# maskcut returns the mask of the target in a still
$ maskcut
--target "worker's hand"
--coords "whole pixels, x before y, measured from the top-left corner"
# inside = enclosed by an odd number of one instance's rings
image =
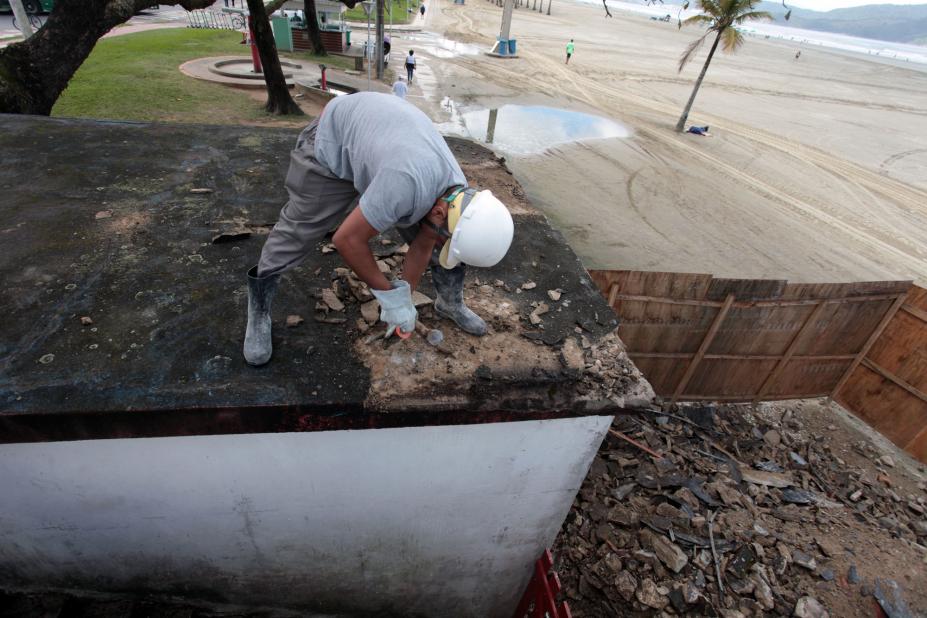
[[[387,324],[386,338],[390,336],[398,326],[402,332],[407,333],[414,331],[417,317],[417,311],[412,301],[411,288],[408,282],[401,280],[391,281],[392,289],[384,291],[372,289],[372,293],[380,303],[380,320]]]

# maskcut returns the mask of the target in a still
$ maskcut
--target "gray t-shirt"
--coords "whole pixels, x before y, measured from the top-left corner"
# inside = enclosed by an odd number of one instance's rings
[[[395,96],[381,93],[364,92],[336,98],[327,104],[319,121],[315,144],[316,159],[340,178],[350,181],[361,195],[360,208],[368,223],[381,233],[394,226],[406,227],[417,223],[430,211],[435,201],[451,187],[467,185],[466,178],[446,143],[427,116],[413,105]]]

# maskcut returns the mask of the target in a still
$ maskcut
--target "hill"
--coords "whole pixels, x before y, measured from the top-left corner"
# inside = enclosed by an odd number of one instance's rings
[[[917,44],[927,44],[927,4],[917,5],[868,5],[821,12],[793,7],[790,21],[784,22],[785,8],[779,3],[763,1],[757,8],[768,11],[774,15],[777,23],[805,29],[838,33],[879,40]]]

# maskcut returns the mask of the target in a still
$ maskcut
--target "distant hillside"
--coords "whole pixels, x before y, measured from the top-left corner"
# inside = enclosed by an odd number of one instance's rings
[[[927,43],[927,4],[917,5],[871,5],[820,12],[797,8],[793,8],[790,19],[787,23],[782,19],[786,11],[780,3],[763,1],[757,8],[768,11],[776,17],[776,23],[806,29],[838,33],[880,40],[906,43],[923,44]]]

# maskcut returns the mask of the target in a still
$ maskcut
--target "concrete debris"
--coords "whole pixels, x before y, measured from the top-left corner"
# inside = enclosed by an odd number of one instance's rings
[[[893,468],[895,467],[895,463],[893,459],[890,455],[883,455],[876,460],[876,463],[880,464],[887,467]]]
[[[92,325],[93,321],[91,317],[89,316],[81,316],[80,319],[81,324],[86,326],[87,325]]]
[[[213,190],[209,188],[194,188],[190,189],[190,194],[209,194],[213,192]]]
[[[797,618],[829,618],[829,614],[815,598],[808,596],[802,596],[796,603],[793,614]]]
[[[95,215],[95,219],[104,219],[112,217],[113,213],[111,210],[105,210],[101,211],[98,211]]]
[[[371,300],[361,305],[360,309],[363,319],[369,324],[375,324],[379,319],[380,308],[378,300]]]
[[[551,301],[559,301],[562,295],[562,290],[558,288],[559,289],[547,290],[547,294]]]
[[[532,325],[539,325],[542,321],[540,316],[545,314],[549,312],[550,308],[547,304],[542,302],[538,304],[536,308],[531,312],[529,316],[529,320]]]
[[[688,562],[688,558],[677,545],[660,535],[656,535],[653,539],[653,549],[658,558],[671,570],[678,574]]]
[[[828,616],[866,613],[872,600],[865,575],[889,573],[901,583],[913,564],[927,563],[927,519],[919,511],[927,509],[926,490],[897,480],[891,488],[876,480],[882,454],[867,449],[863,458],[837,457],[837,452],[849,447],[839,429],[825,434],[822,425],[804,430],[800,416],[782,413],[786,404],[768,404],[774,411],[761,417],[751,406],[699,405],[643,409],[629,417],[617,417],[612,428],[664,457],[654,460],[643,449],[622,440],[605,439],[554,548],[557,569],[575,616],[764,615]],[[571,354],[574,367],[585,362],[585,372],[594,375],[597,356],[578,344],[564,345],[564,357]],[[622,571],[590,578],[591,569],[602,569],[611,554],[620,558]],[[919,590],[908,590],[909,602],[924,602],[927,596]],[[859,552],[861,540],[869,538],[879,547]],[[713,513],[711,540],[706,519]],[[903,467],[894,453],[897,472]],[[890,598],[887,586],[879,594]]]
[[[432,303],[433,301],[431,298],[415,289],[412,293],[412,300],[415,307],[418,308]]]
[[[287,328],[293,328],[298,326],[304,322],[304,319],[299,315],[292,314],[294,315],[288,315],[286,318],[285,324]]]
[[[636,597],[639,602],[648,607],[659,610],[667,606],[669,602],[668,596],[669,592],[666,588],[657,585],[653,580],[648,578],[643,580],[636,592]]]
[[[322,299],[325,305],[331,310],[339,312],[345,310],[345,305],[338,297],[333,289],[327,288],[322,290]]]
[[[531,290],[537,287],[536,283],[532,281],[527,281],[521,285],[521,289],[524,290]]]
[[[329,254],[335,252],[336,250],[335,246],[331,243],[327,243],[322,246],[320,250],[322,254]]]

